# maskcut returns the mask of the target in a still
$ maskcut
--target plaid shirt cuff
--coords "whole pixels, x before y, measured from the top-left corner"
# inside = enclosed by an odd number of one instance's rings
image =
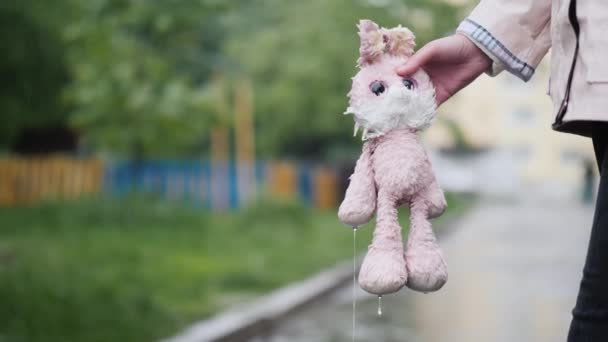
[[[469,19],[465,19],[457,28],[457,32],[463,34],[468,38],[486,54],[493,60],[492,70],[489,75],[495,76],[504,69],[517,76],[527,82],[533,75],[535,71],[533,67],[518,58],[488,31],[480,25]]]

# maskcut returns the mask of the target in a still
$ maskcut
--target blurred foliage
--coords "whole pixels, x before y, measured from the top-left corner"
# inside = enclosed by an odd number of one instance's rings
[[[356,139],[349,139],[353,123],[342,116],[358,53],[358,38],[355,25],[360,18],[371,18],[387,28],[402,23],[417,33],[419,44],[452,31],[461,15],[457,7],[440,0],[318,0],[296,1],[272,0],[199,0],[193,1],[83,0],[7,0],[0,3],[0,35],[7,52],[0,56],[0,113],[3,123],[0,133],[0,146],[8,146],[19,128],[29,125],[43,125],[51,121],[68,122],[80,132],[83,144],[92,148],[139,157],[154,155],[200,155],[207,152],[209,128],[213,125],[232,125],[232,95],[235,83],[249,77],[254,85],[255,121],[257,134],[256,147],[261,156],[294,156],[302,158],[328,158],[353,152],[358,146]]]
[[[78,16],[74,22],[64,28],[64,36],[70,48],[69,60],[73,81],[67,90],[68,97],[78,108],[72,122],[78,127],[82,127],[88,138],[114,150],[127,149],[132,154],[166,153],[172,150],[182,150],[198,142],[203,136],[212,115],[219,115],[215,103],[218,96],[206,87],[212,71],[221,69],[223,60],[219,51],[226,32],[217,15],[231,9],[231,2],[213,0],[201,1],[144,1],[110,0],[104,1],[78,1]]]
[[[201,144],[213,116],[226,115],[226,110],[218,101],[218,88],[223,88],[210,81],[212,73],[220,74],[226,67],[220,50],[227,30],[222,24],[219,15],[235,8],[236,3],[215,0],[181,1],[96,0],[92,1],[66,0],[49,2],[8,0],[0,5],[0,34],[9,53],[0,57],[0,74],[4,76],[0,91],[0,105],[3,124],[1,145],[8,145],[18,130],[24,126],[43,125],[52,120],[68,122],[81,133],[85,145],[120,153],[139,154],[189,153],[188,149]]]
[[[61,90],[68,82],[68,72],[65,60],[65,51],[60,34],[51,18],[58,18],[61,12],[51,2],[31,0],[7,0],[0,2],[0,41],[2,45],[2,53],[0,53],[0,129],[0,148],[10,144],[19,130],[26,126],[49,124],[65,121],[68,109],[61,99]]]

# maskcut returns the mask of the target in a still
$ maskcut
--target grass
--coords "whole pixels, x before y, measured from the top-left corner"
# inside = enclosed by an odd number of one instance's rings
[[[96,199],[67,203],[55,202],[20,208],[0,209],[0,341],[150,341],[169,336],[193,321],[205,318],[223,308],[312,274],[352,255],[352,236],[347,227],[341,227],[334,212],[320,212],[288,202],[265,202],[238,213],[214,214],[147,199],[134,198],[125,200]],[[450,196],[450,215],[461,211],[471,200]],[[359,248],[364,250],[371,235],[371,228],[361,231]]]

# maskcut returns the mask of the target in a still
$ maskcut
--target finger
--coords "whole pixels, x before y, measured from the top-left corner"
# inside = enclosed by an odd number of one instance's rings
[[[410,58],[406,62],[405,64],[397,68],[397,74],[401,76],[407,76],[412,74],[432,60],[437,56],[438,52],[437,45],[432,42],[423,47]]]

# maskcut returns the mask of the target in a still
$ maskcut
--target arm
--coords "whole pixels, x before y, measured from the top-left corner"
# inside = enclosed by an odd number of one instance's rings
[[[504,69],[526,81],[532,77],[536,67],[551,46],[550,35],[551,0],[513,0],[509,1],[493,0],[482,0],[467,18],[458,27],[457,32],[463,34],[492,59],[493,63],[489,74],[493,76],[498,74]]]

